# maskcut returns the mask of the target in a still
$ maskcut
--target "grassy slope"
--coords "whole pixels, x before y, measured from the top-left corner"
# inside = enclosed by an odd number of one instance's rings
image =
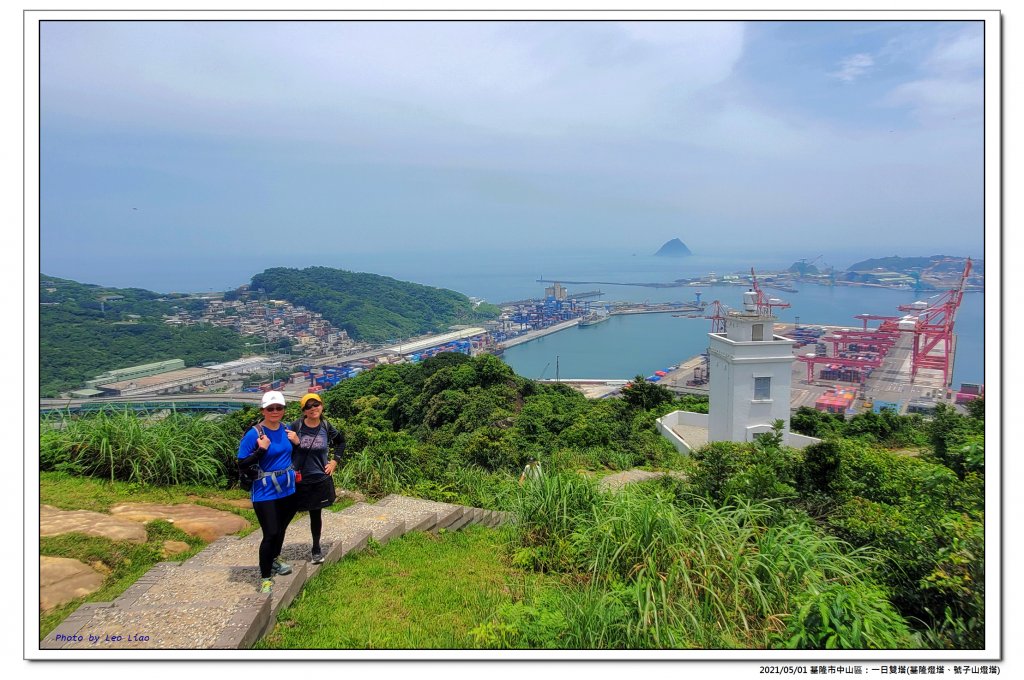
[[[505,541],[500,532],[477,526],[455,532],[413,533],[386,545],[346,557],[341,562],[325,567],[308,585],[292,605],[279,615],[277,627],[256,646],[262,649],[311,648],[316,649],[462,649],[478,647],[468,631],[491,617],[499,606],[515,598],[513,582],[524,579],[523,573],[510,567],[503,557]]]

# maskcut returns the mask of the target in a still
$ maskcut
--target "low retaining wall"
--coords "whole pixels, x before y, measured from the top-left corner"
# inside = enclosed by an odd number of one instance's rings
[[[681,454],[688,455],[692,450],[689,444],[672,429],[677,426],[692,426],[706,429],[708,425],[708,415],[684,411],[674,411],[655,421],[656,428]]]
[[[680,426],[702,428],[707,431],[709,424],[709,415],[684,411],[674,411],[655,421],[656,427],[660,434],[668,440],[680,453],[687,455],[692,451],[692,447],[673,429]],[[817,438],[802,435],[789,431],[785,431],[783,440],[783,444],[792,448],[801,449],[821,441]],[[753,441],[753,435],[763,431],[770,431],[770,427],[766,425],[748,427],[748,435]]]
[[[813,444],[820,443],[822,440],[818,438],[797,434],[792,432],[786,432],[784,438],[783,443],[787,446],[799,449],[802,449]]]

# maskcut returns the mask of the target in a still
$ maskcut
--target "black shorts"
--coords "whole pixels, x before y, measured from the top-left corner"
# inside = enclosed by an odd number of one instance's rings
[[[297,506],[299,510],[309,510],[327,507],[333,504],[336,500],[336,494],[333,477],[326,477],[320,481],[308,484],[299,483],[296,487]]]

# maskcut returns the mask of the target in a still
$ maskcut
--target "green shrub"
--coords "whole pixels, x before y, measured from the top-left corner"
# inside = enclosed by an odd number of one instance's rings
[[[822,587],[814,585],[795,598],[796,613],[788,617],[786,630],[776,639],[785,642],[785,646],[792,649],[913,649],[917,644],[906,623],[888,600],[884,592],[876,586],[857,584],[830,583]]]
[[[727,442],[711,442],[690,455],[698,465],[690,477],[695,493],[722,504],[733,497],[751,500],[764,500],[796,497],[796,479],[802,460],[801,454],[791,448],[778,446],[775,439],[766,439],[750,444]]]
[[[802,406],[791,416],[790,425],[792,431],[804,435],[819,438],[838,435],[842,432],[845,419],[842,414],[835,414],[819,411],[813,408]]]
[[[651,409],[656,408],[663,404],[671,403],[674,399],[672,392],[663,386],[648,381],[641,375],[637,375],[626,385],[621,390],[623,400],[631,407],[635,409]]]
[[[451,465],[445,473],[441,482],[456,495],[460,504],[478,507],[500,509],[508,507],[513,490],[515,478],[508,472],[493,473],[471,465]]]

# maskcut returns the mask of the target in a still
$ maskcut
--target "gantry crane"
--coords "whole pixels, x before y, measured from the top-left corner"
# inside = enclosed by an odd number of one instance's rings
[[[958,286],[938,296],[936,300],[923,309],[913,305],[902,305],[898,307],[902,311],[917,313],[911,328],[906,328],[901,324],[901,330],[914,333],[913,342],[911,378],[912,383],[920,369],[938,370],[942,373],[944,386],[948,387],[951,383],[951,360],[953,353],[953,333],[956,314],[962,300],[964,289],[972,267],[971,259],[967,258]]]
[[[753,267],[751,269],[751,278],[754,292],[756,293],[756,309],[759,316],[773,316],[773,308],[787,308],[791,306],[790,303],[785,302],[777,298],[769,298],[761,289],[755,273]]]
[[[725,326],[727,308],[718,300],[714,300],[710,306],[709,313],[704,316],[712,321],[711,328],[711,333],[722,334],[726,333],[726,324]]]

